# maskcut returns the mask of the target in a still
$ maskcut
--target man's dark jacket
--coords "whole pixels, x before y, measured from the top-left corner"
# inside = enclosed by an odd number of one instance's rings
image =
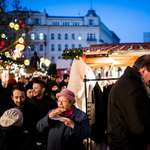
[[[57,108],[57,102],[51,98],[47,96],[44,94],[43,98],[39,100],[38,101],[36,97],[33,97],[33,98],[29,100],[29,102],[37,107],[39,111],[39,119],[37,120],[39,120],[44,117],[45,117],[47,113],[48,113],[50,109],[55,108]]]
[[[140,73],[134,69],[130,67],[127,67],[123,75],[118,80],[112,88],[110,92],[108,104],[108,125],[107,129],[108,133],[108,139],[109,149],[112,150],[144,150],[147,145],[146,142],[150,143],[150,100],[144,87],[141,80]]]

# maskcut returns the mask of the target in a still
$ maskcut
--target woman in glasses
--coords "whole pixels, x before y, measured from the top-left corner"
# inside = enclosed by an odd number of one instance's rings
[[[83,139],[86,139],[90,137],[91,131],[91,130],[87,114],[74,106],[75,100],[75,94],[71,91],[67,89],[63,89],[61,92],[56,94],[57,100],[58,108],[50,110],[48,114],[37,123],[37,129],[41,132],[47,132],[47,128],[48,130],[48,135],[47,150],[83,150]]]

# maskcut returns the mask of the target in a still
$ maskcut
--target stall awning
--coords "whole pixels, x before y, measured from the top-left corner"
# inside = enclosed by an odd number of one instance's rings
[[[150,43],[117,43],[113,44],[108,44],[92,45],[89,47],[83,48],[84,52],[85,50],[86,58],[86,63],[92,68],[99,68],[105,66],[109,66],[113,65],[114,67],[131,66],[132,66],[136,59],[142,55],[146,54],[150,54]]]

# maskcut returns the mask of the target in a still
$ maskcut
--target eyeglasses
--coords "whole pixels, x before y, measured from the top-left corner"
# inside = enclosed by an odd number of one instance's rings
[[[59,101],[58,99],[57,103],[67,103],[69,101]]]

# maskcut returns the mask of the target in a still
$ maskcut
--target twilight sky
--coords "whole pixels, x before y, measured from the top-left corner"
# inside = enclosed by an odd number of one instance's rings
[[[116,34],[120,39],[120,43],[126,43],[130,42],[131,43],[144,42],[143,35],[144,32],[150,32],[150,0],[97,0],[92,0],[92,5],[91,4],[91,0],[20,0],[21,4],[20,5],[24,7],[27,7],[28,10],[43,12],[45,7],[45,9],[49,16],[85,16],[91,7],[91,5],[93,10],[94,9],[97,15],[100,16],[101,20],[108,28],[116,33]],[[9,0],[10,5],[11,4],[13,0]]]

